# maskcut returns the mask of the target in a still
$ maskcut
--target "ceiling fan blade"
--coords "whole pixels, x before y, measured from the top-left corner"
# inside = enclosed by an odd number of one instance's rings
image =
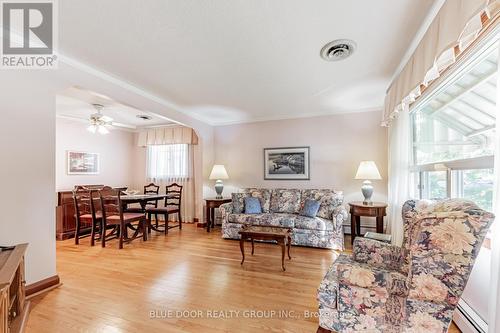
[[[114,119],[108,116],[103,115],[103,116],[100,117],[100,121],[101,120],[107,123],[110,122],[114,121],[112,120]]]

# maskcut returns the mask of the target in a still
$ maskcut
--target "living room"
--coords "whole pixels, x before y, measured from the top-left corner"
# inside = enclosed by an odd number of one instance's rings
[[[489,0],[449,0],[319,1],[315,4],[299,1],[102,1],[68,2],[45,0],[36,5],[15,0],[1,1],[3,34],[1,84],[3,154],[1,206],[5,214],[0,223],[0,320],[0,332],[158,332],[500,332],[500,231],[492,213],[498,212],[498,113],[499,1]]]

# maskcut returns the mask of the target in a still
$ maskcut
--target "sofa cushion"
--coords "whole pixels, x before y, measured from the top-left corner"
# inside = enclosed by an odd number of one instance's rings
[[[271,190],[267,189],[247,188],[243,189],[243,193],[245,193],[250,196],[259,198],[261,204],[262,212],[265,213],[269,213],[270,211],[271,194]]]
[[[261,204],[259,198],[249,196],[245,198],[245,214],[261,214],[262,212]]]
[[[298,189],[275,189],[272,191],[271,200],[270,211],[273,213],[282,213],[297,214],[300,212],[301,196],[301,191]]]
[[[316,200],[320,202],[320,207],[316,216],[327,219],[332,219],[333,212],[335,208],[341,205],[343,201],[343,192],[327,189],[308,189],[302,190],[301,197],[301,207],[303,207],[306,199],[311,199]]]
[[[298,229],[319,230],[326,230],[330,231],[334,229],[333,226],[333,221],[331,220],[318,217],[313,218],[299,215],[296,217],[294,221],[294,228]]]
[[[260,218],[261,219],[265,217],[263,216],[268,214],[229,214],[228,217],[228,222],[233,223],[245,224],[254,225],[259,225]]]
[[[293,214],[281,213],[271,213],[269,214],[261,214],[261,216],[258,221],[258,225],[262,226],[285,227],[290,228],[294,228],[294,222],[297,215]]]
[[[233,213],[238,214],[240,214],[244,212],[244,199],[249,195],[245,193],[232,193],[232,197]]]

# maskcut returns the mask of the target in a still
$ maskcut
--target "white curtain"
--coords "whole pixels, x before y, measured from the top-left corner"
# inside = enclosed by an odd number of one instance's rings
[[[490,291],[488,327],[488,332],[495,333],[500,332],[500,248],[500,171],[500,116],[497,114],[496,121],[496,130],[494,172],[495,176],[494,195],[493,202],[496,219],[491,228],[491,234],[492,238],[491,243],[491,280],[489,287]],[[500,68],[499,66],[497,77],[497,113],[500,107]],[[500,64],[500,48],[498,58]]]
[[[160,186],[161,193],[165,192],[165,187],[174,183],[183,186],[182,197],[181,214],[184,222],[193,222],[195,215],[195,196],[194,157],[194,146],[187,144],[169,144],[167,145],[151,145],[147,147],[147,181]],[[176,220],[176,216],[169,217],[170,220]]]
[[[389,128],[389,178],[388,187],[389,217],[390,221],[387,231],[391,233],[394,244],[401,245],[403,238],[403,223],[401,214],[402,206],[405,201],[409,199],[409,183],[410,151],[411,147],[410,136],[410,122],[408,109],[404,109],[393,122]]]

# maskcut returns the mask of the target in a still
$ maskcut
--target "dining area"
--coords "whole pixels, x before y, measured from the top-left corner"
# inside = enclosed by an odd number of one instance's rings
[[[142,193],[136,190],[129,190],[124,187],[114,187],[102,185],[76,185],[71,192],[74,223],[74,239],[75,245],[81,244],[83,240],[89,238],[89,245],[94,246],[100,243],[104,249],[111,240],[120,250],[127,244],[139,238],[146,242],[153,232],[167,235],[170,229],[177,228],[181,231],[183,222],[181,211],[183,192],[183,186],[176,183],[172,183],[165,186],[164,191],[160,191],[160,185],[149,183],[143,187]]]

